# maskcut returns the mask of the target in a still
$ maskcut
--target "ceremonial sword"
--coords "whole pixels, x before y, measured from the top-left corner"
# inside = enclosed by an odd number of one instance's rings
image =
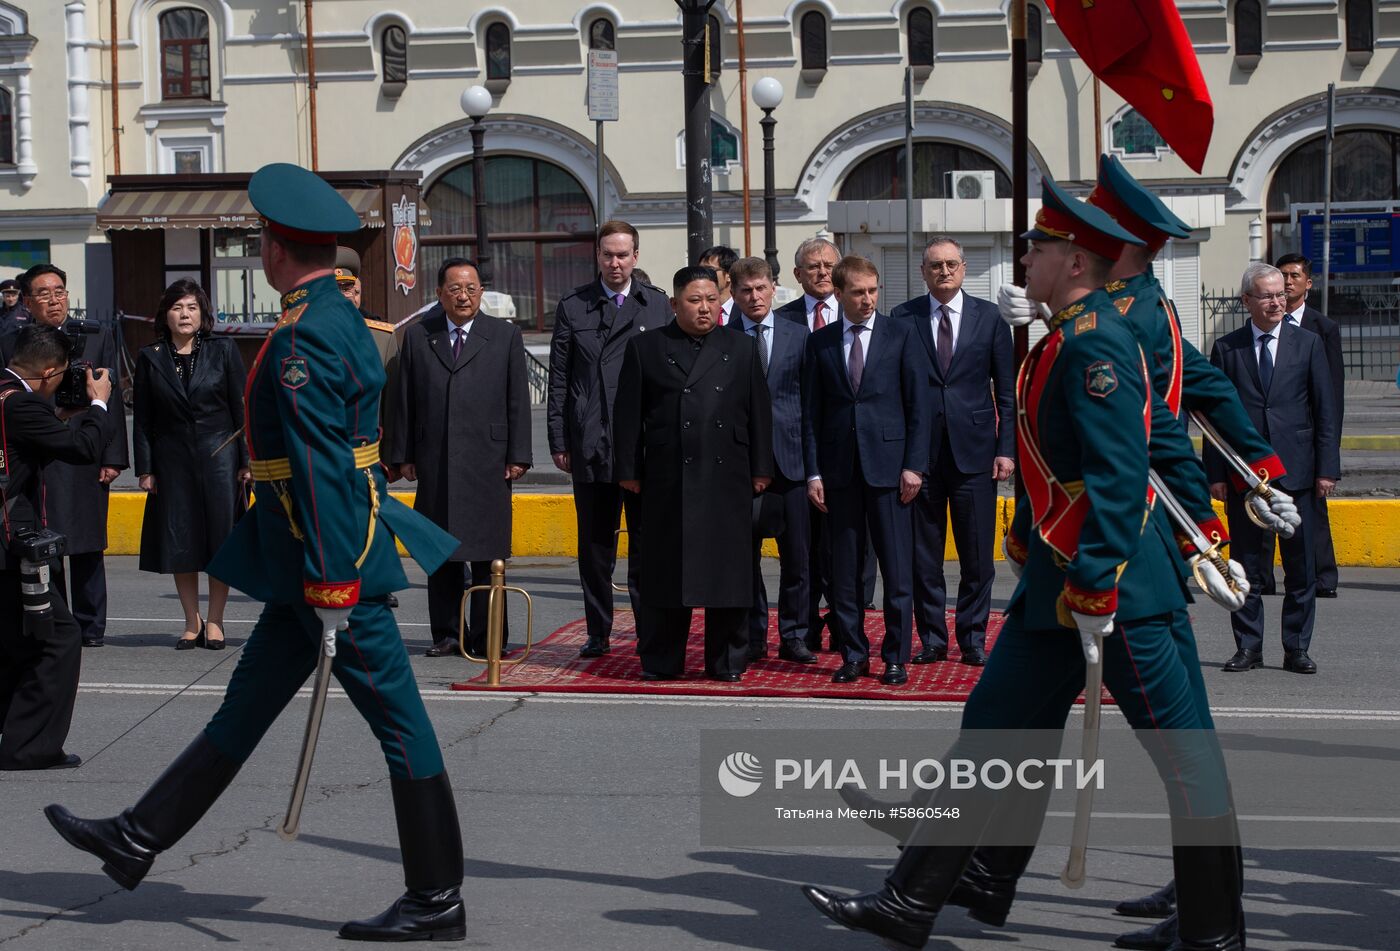
[[[277,830],[279,836],[287,842],[296,838],[327,696],[335,652],[335,632],[330,632],[330,636],[321,638],[310,706],[296,775],[286,816]]]
[[[1242,478],[1248,489],[1267,502],[1275,494],[1268,484],[1267,477],[1255,473],[1224,439],[1202,412],[1193,409],[1190,413],[1191,418],[1201,430],[1204,438],[1214,446],[1233,470]],[[1246,516],[1262,529],[1272,532],[1276,530],[1262,519],[1251,506],[1245,505]]]
[[[1201,557],[1190,564],[1201,592],[1210,593],[1203,577],[1203,564],[1208,561],[1220,574],[1223,580],[1233,593],[1239,594],[1240,590],[1216,544],[1205,537],[1195,521],[1170,491],[1156,471],[1149,469],[1148,474],[1149,484],[1163,504],[1164,511],[1196,548]]]

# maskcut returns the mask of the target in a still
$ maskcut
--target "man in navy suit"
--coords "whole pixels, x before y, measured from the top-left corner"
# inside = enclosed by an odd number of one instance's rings
[[[931,237],[923,255],[920,269],[929,292],[898,306],[891,317],[910,321],[929,358],[930,428],[929,475],[913,505],[915,623],[923,649],[912,661],[922,665],[947,659],[946,590],[943,567],[949,511],[961,569],[954,626],[963,665],[985,665],[985,636],[995,572],[993,551],[996,510],[996,483],[1014,474],[1015,367],[1011,333],[992,303],[961,292],[967,266],[961,245],[950,236]]]
[[[1333,393],[1322,342],[1317,335],[1285,321],[1285,280],[1280,270],[1261,262],[1246,268],[1240,289],[1251,322],[1217,341],[1210,358],[1235,383],[1244,406],[1256,428],[1274,447],[1286,470],[1278,486],[1294,497],[1302,522],[1291,539],[1278,539],[1284,567],[1285,596],[1282,615],[1283,669],[1302,674],[1316,673],[1317,665],[1308,655],[1315,617],[1314,494],[1325,497],[1334,487],[1340,471]],[[1245,671],[1262,666],[1263,614],[1259,590],[1265,574],[1272,572],[1272,562],[1264,559],[1264,532],[1246,517],[1240,486],[1227,482],[1227,465],[1217,452],[1207,449],[1205,463],[1213,497],[1226,501],[1234,557],[1243,564],[1251,587],[1244,606],[1230,616],[1238,651],[1222,668],[1227,671]]]
[[[776,319],[770,308],[775,288],[772,273],[763,258],[751,257],[736,261],[728,273],[735,315],[729,326],[754,338],[772,402],[774,479],[765,494],[781,500],[783,528],[776,536],[780,556],[779,611],[780,658],[807,665],[817,661],[805,643],[810,617],[809,590],[809,511],[802,446],[801,384],[808,330],[796,321]],[[754,541],[754,599],[750,617],[749,659],[766,655],[769,612],[768,599],[761,572],[761,536]]]
[[[885,632],[881,647],[884,684],[905,684],[912,637],[912,520],[908,508],[920,490],[928,464],[928,360],[910,322],[878,314],[879,273],[872,262],[849,255],[835,268],[833,279],[841,298],[842,318],[809,336],[803,382],[803,440],[809,499],[819,509],[829,513],[832,557],[833,612],[841,639],[844,662],[832,681],[846,684],[870,672],[868,643],[856,583],[869,533],[883,578]]]

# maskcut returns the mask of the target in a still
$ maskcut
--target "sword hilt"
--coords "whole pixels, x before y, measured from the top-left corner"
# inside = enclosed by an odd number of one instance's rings
[[[500,686],[501,666],[520,664],[528,658],[533,644],[533,602],[529,593],[522,588],[504,584],[505,562],[498,558],[491,564],[491,582],[487,585],[474,585],[465,589],[462,597],[459,616],[459,650],[463,657],[471,662],[485,664],[487,668],[487,686],[494,687]],[[520,594],[525,600],[527,612],[526,625],[526,644],[521,656],[508,661],[502,660],[505,620],[505,599],[508,592]],[[486,657],[478,657],[467,651],[465,643],[467,605],[471,595],[479,591],[488,591],[488,607]]]

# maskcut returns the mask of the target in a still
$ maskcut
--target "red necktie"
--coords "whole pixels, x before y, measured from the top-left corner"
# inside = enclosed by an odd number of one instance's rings
[[[824,312],[826,305],[824,301],[818,301],[815,306],[814,311],[814,331],[824,327],[826,323],[824,316]]]

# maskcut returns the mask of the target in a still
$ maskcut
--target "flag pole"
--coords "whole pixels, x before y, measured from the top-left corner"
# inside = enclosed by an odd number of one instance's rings
[[[1331,255],[1332,184],[1333,178],[1333,145],[1335,133],[1335,83],[1329,83],[1327,89],[1326,133],[1324,143],[1324,203],[1321,278],[1320,307],[1323,314],[1327,314],[1331,275],[1330,259]]]
[[[1013,284],[1025,287],[1025,270],[1022,260],[1027,251],[1027,242],[1021,237],[1028,229],[1029,172],[1028,165],[1028,75],[1027,32],[1027,0],[1012,0],[1010,8],[1012,75],[1012,178],[1013,196],[1012,219],[1013,243]],[[1015,364],[1019,370],[1029,350],[1029,329],[1023,325],[1013,330]],[[1019,465],[1015,473],[1014,490],[1018,498],[1025,491]]]
[[[1093,103],[1095,148],[1094,161],[1095,174],[1096,174],[1099,158],[1103,153],[1102,131],[1103,127],[1101,107],[1101,82],[1096,75],[1093,80]]]
[[[749,93],[746,78],[747,69],[746,64],[745,31],[743,0],[736,0],[735,8],[738,43],[740,111],[741,115],[742,193],[744,244],[744,257],[751,256],[751,224],[750,191],[748,101]],[[773,275],[775,283],[778,275]]]

